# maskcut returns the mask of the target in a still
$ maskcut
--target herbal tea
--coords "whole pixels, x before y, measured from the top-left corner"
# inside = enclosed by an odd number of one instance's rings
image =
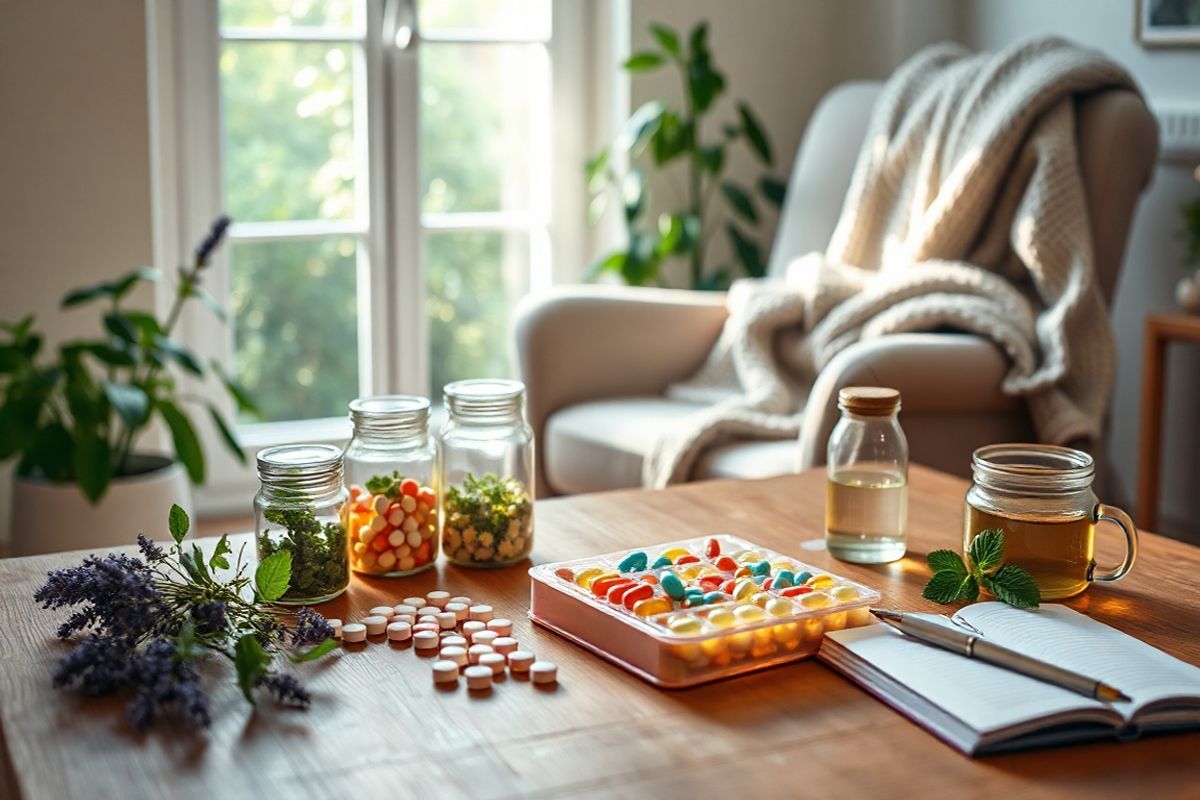
[[[1089,516],[1068,517],[1028,514],[1017,517],[1009,517],[981,510],[967,503],[963,552],[981,530],[995,528],[1005,531],[1003,563],[1014,563],[1028,571],[1039,588],[1043,600],[1061,599],[1073,596],[1087,588],[1094,564],[1094,524]]]
[[[826,540],[829,551],[837,558],[855,563],[884,563],[903,557],[906,547],[907,487],[904,475],[878,471],[851,469],[840,471],[830,477],[827,484],[826,523]]]

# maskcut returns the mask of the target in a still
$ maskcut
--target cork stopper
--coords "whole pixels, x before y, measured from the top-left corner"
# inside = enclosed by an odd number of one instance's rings
[[[896,412],[900,407],[900,393],[895,389],[884,387],[855,386],[842,388],[839,392],[839,400],[838,405],[841,410],[864,416],[887,416]]]

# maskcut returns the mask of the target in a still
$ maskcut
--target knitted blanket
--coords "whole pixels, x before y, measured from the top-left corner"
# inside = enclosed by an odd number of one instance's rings
[[[1091,237],[1075,142],[1073,97],[1107,87],[1138,90],[1125,70],[1097,53],[1054,38],[1038,38],[993,54],[971,54],[956,45],[938,45],[922,50],[893,75],[876,102],[843,208],[827,251],[796,259],[782,277],[738,281],[728,293],[729,320],[706,362],[696,374],[667,392],[672,397],[711,404],[671,429],[655,443],[644,464],[644,483],[653,487],[687,479],[702,450],[735,439],[797,436],[809,386],[822,367],[849,344],[894,333],[951,328],[987,337],[1006,353],[1011,364],[1002,391],[1025,398],[1040,439],[1052,443],[1098,438],[1113,382],[1115,349],[1107,311],[1094,274]]]

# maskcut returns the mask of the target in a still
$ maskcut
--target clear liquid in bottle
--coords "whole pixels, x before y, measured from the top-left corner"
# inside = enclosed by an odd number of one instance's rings
[[[874,470],[857,465],[833,473],[828,477],[825,528],[825,537],[828,550],[838,559],[855,563],[888,563],[902,558],[906,550],[907,516],[907,483],[905,474],[884,470]]]

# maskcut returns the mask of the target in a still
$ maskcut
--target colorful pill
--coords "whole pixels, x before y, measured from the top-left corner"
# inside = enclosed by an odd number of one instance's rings
[[[645,583],[653,585],[656,585],[660,582],[657,576],[651,573],[646,573],[640,577],[640,580]]]
[[[656,559],[651,566],[652,569],[660,569],[671,565],[672,560],[664,555]]]
[[[784,597],[793,597],[809,593],[813,591],[812,587],[805,585],[800,585],[796,586],[790,587],[780,592],[780,595]]]
[[[714,591],[718,589],[724,581],[719,576],[707,575],[702,577],[698,580],[698,584],[707,591]]]
[[[677,565],[689,564],[693,563],[697,563],[701,560],[698,556],[689,553],[678,558],[674,563]]]
[[[632,610],[637,616],[644,617],[667,612],[672,610],[674,606],[670,600],[664,597],[653,597],[635,603]]]
[[[813,592],[800,597],[798,601],[807,609],[818,609],[827,607],[831,604],[831,600],[829,596],[823,593]]]
[[[785,569],[778,572],[774,575],[773,588],[780,589],[789,587],[795,584],[795,574],[790,570]]]
[[[823,589],[834,585],[836,581],[833,577],[826,574],[821,574],[815,576],[807,581],[807,585],[811,586],[815,589]]]
[[[834,588],[831,593],[834,598],[841,602],[848,602],[859,598],[860,594],[858,590],[854,587],[849,585],[844,585]]]
[[[735,558],[740,562],[745,564],[746,563],[757,562],[762,560],[762,556],[757,550],[748,549],[735,554]]]
[[[686,635],[700,632],[702,628],[702,623],[698,618],[690,615],[681,615],[670,618],[667,622],[667,626],[670,631],[677,634]]]
[[[576,576],[570,568],[563,567],[556,570],[554,574],[558,577],[569,582],[575,582]]]
[[[770,563],[766,561],[759,561],[749,565],[753,575],[764,576],[770,573]]]
[[[751,576],[753,574],[748,566],[743,565],[737,568],[734,572],[734,577],[738,579]]]
[[[592,581],[590,589],[595,596],[604,598],[613,586],[628,582],[630,578],[614,573],[606,573],[603,575],[599,576]]]
[[[754,622],[759,621],[765,618],[765,614],[763,610],[757,606],[753,605],[740,605],[732,611],[734,615],[740,622]]]
[[[727,555],[721,555],[715,562],[715,567],[723,572],[734,572],[738,567],[738,561]]]
[[[685,594],[685,588],[683,582],[678,575],[672,572],[664,572],[660,578],[660,583],[663,589],[668,595],[674,599],[682,599]]]
[[[758,586],[752,580],[744,579],[737,582],[732,593],[734,598],[740,600],[748,597],[758,591]]]
[[[705,544],[704,551],[707,558],[713,559],[720,555],[721,551],[720,541],[714,538],[709,538]]]
[[[787,600],[781,597],[774,597],[767,602],[765,608],[766,612],[772,616],[781,617],[790,616],[794,609],[791,603]]]
[[[766,605],[773,597],[769,592],[758,592],[750,596],[749,601],[760,608],[765,608]]]
[[[730,579],[726,581],[719,587],[722,592],[732,595],[734,588],[736,584],[736,579]]]
[[[696,594],[694,595],[686,595],[681,602],[684,607],[690,608],[702,606],[706,603],[705,602],[703,595]]]
[[[609,603],[616,605],[620,605],[626,592],[635,587],[645,585],[628,579],[620,583],[613,585],[606,594],[606,598]]]
[[[765,591],[770,591],[773,587],[775,582],[773,577],[767,577],[761,584],[761,588]]]
[[[670,560],[671,563],[675,563],[680,558],[690,554],[686,548],[676,547],[663,551],[662,556]]]
[[[704,600],[706,604],[712,604],[724,602],[731,600],[733,596],[720,591],[712,591],[704,595]]]
[[[796,574],[794,581],[797,584],[802,584],[806,583],[812,577],[812,573],[806,570],[804,570]]]
[[[574,582],[578,585],[585,588],[590,588],[591,581],[605,573],[603,569],[597,567],[587,568],[582,570],[574,576]]]
[[[646,569],[648,560],[647,554],[642,551],[636,551],[627,555],[618,565],[618,570],[623,573],[639,571]]]
[[[653,596],[654,590],[652,586],[644,583],[636,584],[624,593],[621,603],[625,608],[632,610],[635,604]]]
[[[727,609],[718,609],[711,612],[707,617],[707,622],[711,625],[718,628],[727,628],[731,627],[736,623],[736,619],[733,613]]]

